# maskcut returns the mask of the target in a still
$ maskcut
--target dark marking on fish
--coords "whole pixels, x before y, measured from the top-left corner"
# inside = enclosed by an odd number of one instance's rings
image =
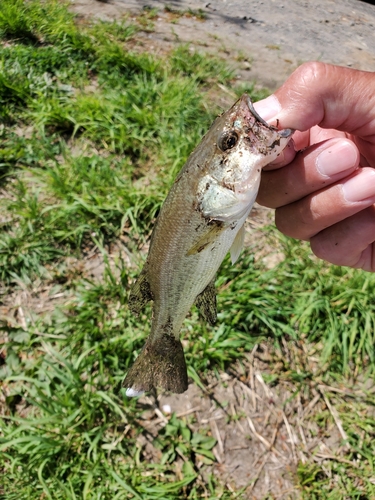
[[[269,149],[272,151],[273,150],[275,146],[279,146],[280,144],[280,138],[276,140],[269,146]]]

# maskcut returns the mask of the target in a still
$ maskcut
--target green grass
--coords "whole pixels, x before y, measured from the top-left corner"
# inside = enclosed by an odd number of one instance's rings
[[[185,10],[176,9],[170,5],[166,4],[164,8],[164,11],[171,14],[177,18],[184,17],[184,16],[189,17],[193,17],[199,20],[203,21],[207,18],[207,14],[201,9],[196,10],[189,8]]]
[[[224,266],[222,276],[217,282],[226,288],[219,296],[222,311],[220,321],[228,321],[232,327],[247,334],[272,335],[277,341],[281,336],[295,340],[302,335],[311,342],[322,342],[322,366],[338,373],[351,371],[368,366],[373,370],[375,363],[374,353],[375,333],[375,280],[373,275],[345,268],[330,266],[312,257],[308,246],[278,236],[280,248],[285,253],[285,259],[275,268],[269,270],[254,262],[254,258],[251,253],[244,256],[239,266],[231,267],[229,262]]]
[[[139,437],[148,435],[143,427],[144,411],[134,400],[124,398],[121,381],[143,344],[148,331],[149,310],[139,321],[130,315],[126,306],[129,287],[142,261],[139,250],[148,239],[152,225],[173,178],[208,127],[218,110],[205,94],[219,82],[230,86],[232,74],[223,62],[181,46],[162,59],[130,49],[142,23],[77,23],[62,2],[1,0],[0,7],[0,141],[0,226],[0,292],[6,303],[1,320],[0,380],[5,400],[4,415],[0,422],[0,495],[7,500],[20,499],[235,498],[210,471],[215,441],[204,425],[197,433],[190,418],[173,416],[156,437],[147,437],[157,454],[151,460]],[[202,324],[194,310],[183,328],[190,377],[200,384],[211,371],[218,372],[251,351],[262,338],[278,344],[284,338],[291,342],[299,337],[316,346],[322,361],[319,373],[297,371],[286,362],[280,375],[298,383],[344,381],[343,375],[373,373],[375,279],[373,275],[325,265],[312,258],[307,246],[275,236],[272,229],[266,229],[269,238],[277,238],[277,245],[285,254],[284,261],[268,270],[249,248],[234,268],[226,259],[218,277],[219,321],[215,329]],[[374,457],[373,420],[359,411],[355,419],[349,418],[352,410],[344,405],[339,409],[354,452],[363,458],[357,470],[339,462],[332,464],[335,484],[324,479],[325,498],[341,498],[343,493],[373,496]],[[319,482],[323,472],[315,463],[299,466],[298,482],[307,498],[320,498]],[[21,322],[19,306],[12,299],[24,292],[30,299],[25,322]],[[100,277],[89,277],[85,267],[93,256],[102,262]],[[255,100],[266,95],[249,84],[246,88]],[[54,297],[62,297],[54,307]]]

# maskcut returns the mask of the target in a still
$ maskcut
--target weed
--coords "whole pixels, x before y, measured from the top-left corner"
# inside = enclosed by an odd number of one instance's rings
[[[0,468],[6,499],[147,498],[235,498],[210,472],[215,441],[204,428],[195,432],[190,422],[172,415],[151,440],[143,424],[144,409],[133,400],[123,399],[121,384],[125,373],[141,348],[149,329],[149,309],[140,320],[133,318],[126,307],[129,287],[144,256],[139,250],[147,245],[150,230],[171,182],[211,122],[217,110],[204,93],[219,82],[229,86],[232,73],[220,59],[210,58],[183,44],[162,60],[132,51],[130,42],[140,29],[139,24],[98,22],[91,25],[76,25],[66,6],[59,1],[3,0],[0,4],[0,35],[5,42],[0,46],[0,119],[1,231],[0,246],[1,340],[0,375],[5,404],[0,425]],[[195,309],[185,323],[183,334],[190,375],[200,386],[211,369],[217,373],[248,354],[261,339],[270,339],[277,345],[284,339],[314,344],[323,361],[316,374],[303,365],[293,369],[283,360],[283,373],[269,375],[269,384],[286,375],[302,387],[312,380],[341,379],[343,373],[373,373],[375,278],[368,274],[325,265],[312,258],[307,246],[278,237],[276,245],[285,258],[269,270],[258,257],[256,246],[248,248],[234,268],[226,259],[217,279],[219,320],[215,329],[200,323]],[[351,444],[350,461],[359,460],[359,467],[333,462],[331,481],[319,464],[299,465],[300,490],[318,499],[318,484],[345,496],[364,494],[373,498],[373,420],[358,403],[354,412],[338,400],[340,416]],[[234,88],[238,95],[247,90],[256,101],[267,93],[249,84]],[[330,415],[326,411],[317,423],[319,429],[327,425]],[[145,10],[143,16],[150,24],[157,13]],[[93,260],[98,263],[96,275],[88,273]],[[274,237],[272,229],[267,228],[267,238]],[[150,460],[148,446],[156,453]]]
[[[196,19],[202,21],[206,20],[207,16],[207,14],[201,9],[197,9],[199,10],[189,8],[185,10],[177,9],[173,7],[170,5],[165,5],[164,9],[166,13],[172,14],[175,18],[184,17],[191,17]]]

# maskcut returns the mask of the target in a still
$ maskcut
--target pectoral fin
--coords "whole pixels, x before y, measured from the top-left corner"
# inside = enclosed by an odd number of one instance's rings
[[[224,224],[220,222],[216,222],[211,226],[210,226],[205,234],[199,238],[197,242],[190,248],[186,255],[188,256],[193,255],[199,253],[212,244],[217,240],[218,236],[224,228]]]
[[[245,230],[245,226],[243,225],[238,232],[236,236],[230,249],[230,252],[232,265],[236,262],[242,250],[244,244]]]
[[[195,303],[204,319],[212,325],[216,323],[217,317],[216,290],[215,289],[215,279],[213,279],[207,286],[203,292],[197,296]]]
[[[149,301],[153,299],[148,278],[148,267],[146,263],[138,278],[131,288],[129,297],[128,302],[128,306],[133,314],[138,315]]]

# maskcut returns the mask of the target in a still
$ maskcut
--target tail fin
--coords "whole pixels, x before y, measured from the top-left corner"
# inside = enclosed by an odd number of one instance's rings
[[[187,390],[188,385],[187,370],[182,345],[180,341],[176,340],[174,336],[166,334],[152,342],[148,339],[140,354],[126,376],[123,384],[127,389],[126,394],[131,397],[139,395],[146,391],[159,388],[176,393],[181,393]]]

